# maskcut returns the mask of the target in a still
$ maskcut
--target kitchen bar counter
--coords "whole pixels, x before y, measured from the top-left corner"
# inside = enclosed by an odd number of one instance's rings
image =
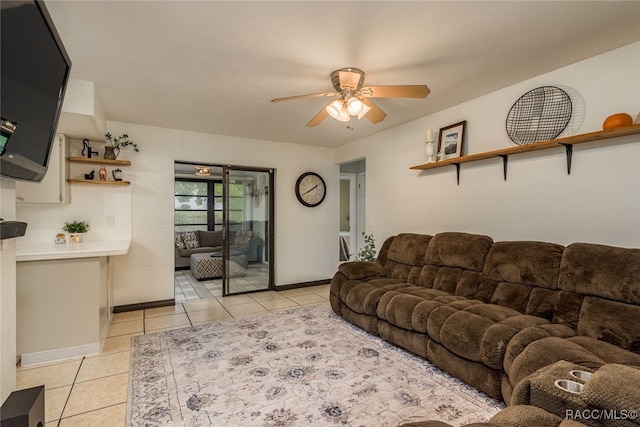
[[[22,243],[18,240],[16,246],[16,261],[26,261],[49,260],[96,257],[122,255],[127,253],[131,244],[131,240],[126,240],[110,240],[88,241],[80,243],[71,243],[59,244],[43,242],[30,242]]]
[[[108,241],[88,241],[72,244],[59,244],[43,242],[16,242],[16,293],[17,353],[21,356],[23,366],[36,364],[99,353],[105,338],[111,317],[112,299],[112,289],[111,256],[127,254],[131,245],[131,240],[112,240]]]

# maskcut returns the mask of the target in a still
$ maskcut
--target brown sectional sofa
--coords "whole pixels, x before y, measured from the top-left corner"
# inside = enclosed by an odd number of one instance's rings
[[[432,236],[406,233],[391,237],[385,241],[375,262],[350,262],[341,265],[331,281],[330,302],[335,313],[365,330],[427,359],[442,369],[492,396],[510,404],[514,388],[529,375],[563,359],[595,371],[606,363],[640,367],[640,249],[629,249],[577,242],[566,247],[554,243],[523,241],[495,242],[488,236],[449,232]]]

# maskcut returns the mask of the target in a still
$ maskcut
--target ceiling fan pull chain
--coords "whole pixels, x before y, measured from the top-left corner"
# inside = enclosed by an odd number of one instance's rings
[[[346,128],[349,130],[353,131],[354,129],[353,125],[352,127],[353,116],[350,116],[349,122]]]

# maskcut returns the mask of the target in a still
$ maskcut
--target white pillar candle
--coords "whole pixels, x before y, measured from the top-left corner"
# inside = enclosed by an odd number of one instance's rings
[[[433,131],[432,129],[428,129],[426,133],[426,140],[429,141],[433,141]]]

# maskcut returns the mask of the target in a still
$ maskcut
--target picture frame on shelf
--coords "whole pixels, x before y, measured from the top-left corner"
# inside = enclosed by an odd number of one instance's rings
[[[466,121],[463,121],[441,128],[439,132],[439,139],[437,152],[441,154],[441,160],[444,160],[459,157],[463,155],[464,139],[466,128]]]

